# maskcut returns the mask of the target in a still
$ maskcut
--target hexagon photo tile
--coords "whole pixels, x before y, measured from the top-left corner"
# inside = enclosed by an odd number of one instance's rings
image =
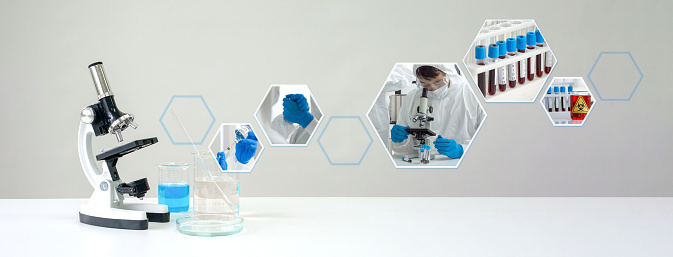
[[[476,136],[487,116],[475,93],[456,63],[397,63],[385,81],[378,96],[368,112],[368,118],[378,137],[396,168],[457,168],[475,136]]]

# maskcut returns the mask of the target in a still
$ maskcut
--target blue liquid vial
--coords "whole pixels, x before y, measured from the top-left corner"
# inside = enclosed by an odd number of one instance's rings
[[[169,212],[184,212],[188,211],[189,207],[189,185],[182,183],[169,183],[165,184],[160,184],[158,187],[158,203],[161,204],[167,205]]]

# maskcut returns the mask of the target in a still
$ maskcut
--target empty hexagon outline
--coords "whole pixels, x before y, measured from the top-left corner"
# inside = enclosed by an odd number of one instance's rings
[[[251,173],[254,168],[259,161],[265,149],[264,145],[259,140],[258,134],[251,125],[250,123],[222,123],[219,130],[213,137],[208,147],[208,150],[213,159],[217,159],[215,154],[212,150],[212,145],[214,144],[215,140],[222,131],[221,129],[223,126],[227,126],[246,125],[250,127],[257,138],[258,139],[258,143],[261,148],[259,149],[259,153],[257,157],[252,165],[249,170],[222,170],[221,166],[217,165],[220,171],[220,172],[233,173]]]
[[[361,117],[357,116],[331,116],[320,135],[318,138],[318,143],[331,166],[332,165],[360,165],[366,155],[372,144],[373,140],[367,129],[362,121]],[[333,119],[357,119],[361,125],[368,138],[369,138],[369,142],[358,162],[353,163],[349,163],[333,162],[322,143],[321,144],[321,140],[325,132],[329,127],[330,124]]]
[[[159,120],[163,128],[173,145],[202,145],[205,139],[215,122],[215,118],[204,99],[201,95],[174,95],[169,102],[166,107]],[[176,98],[195,98],[200,99],[204,106],[207,112],[212,119],[212,120],[204,134],[201,138],[201,140],[197,142],[176,142],[171,135],[163,121],[164,118],[171,105]],[[189,135],[190,137],[193,135]]]
[[[522,86],[517,83],[517,87],[513,88],[508,87],[506,93],[516,89],[519,93],[523,92],[526,96],[525,98],[513,99],[500,99],[506,96],[497,87],[495,96],[484,96],[479,88],[478,82],[470,67],[474,68],[479,67],[472,63],[473,62],[465,63],[469,56],[474,57],[474,48],[477,44],[477,40],[483,30],[487,30],[493,27],[498,27],[498,29],[508,30],[513,26],[524,26],[529,23],[540,30],[536,22],[532,19],[503,19],[501,24],[497,24],[487,25],[489,21],[497,21],[501,19],[489,19],[484,22],[467,52],[462,60],[463,65],[466,69],[471,81],[473,82],[481,98],[486,103],[506,104],[513,103],[526,103],[531,104],[535,103],[538,96],[543,89],[557,65],[558,61],[549,44],[545,37],[543,35],[545,47],[549,47],[548,51],[551,53],[553,62],[549,73],[543,72],[542,77],[537,77],[536,75],[533,81],[526,80],[527,86],[531,83],[540,83],[538,88],[527,87],[522,91]],[[514,22],[519,22],[516,24],[509,24]],[[507,59],[499,61],[508,61],[509,57]]]
[[[383,94],[387,92],[391,92],[395,91],[385,91],[388,80],[395,71],[395,70],[398,65],[429,64],[439,64],[437,63],[396,63],[391,71],[379,91],[379,93],[371,105],[367,114],[367,119],[376,133],[376,135],[390,160],[392,162],[396,169],[457,169],[462,162],[470,148],[476,139],[484,124],[488,117],[488,115],[483,105],[479,102],[475,92],[469,82],[466,82],[469,90],[480,108],[484,114],[484,117],[481,121],[479,126],[476,130],[474,135],[467,146],[465,147],[463,156],[459,159],[455,166],[427,166],[423,165],[411,166],[401,166],[396,163],[393,157],[388,150],[388,147],[381,136],[378,132],[375,125],[370,116],[374,108],[377,104],[377,99]],[[463,79],[468,80],[460,68],[456,63],[440,63],[442,64],[446,64],[456,69],[456,71]]]
[[[594,104],[590,107],[589,111],[583,120],[578,124],[556,124],[556,123],[548,111],[548,108],[545,101],[546,91],[541,98],[540,103],[546,115],[551,123],[553,127],[583,127],[591,113],[593,112],[594,108],[598,101],[594,101]],[[596,100],[593,94],[586,83],[582,77],[554,77],[549,85],[547,89],[551,88],[555,85],[562,85],[560,84],[569,85],[566,83],[555,83],[555,79],[568,79],[581,80],[581,82],[587,90],[592,99]],[[569,108],[571,107],[566,107]]]
[[[316,133],[318,128],[324,119],[324,113],[320,107],[317,100],[310,90],[309,85],[301,84],[290,84],[286,85],[282,84],[276,85],[271,85],[268,89],[254,114],[254,118],[261,129],[267,141],[271,147],[307,147]],[[320,116],[316,124],[315,129],[310,135],[305,144],[292,144],[272,143],[263,123],[259,120],[258,115],[265,101],[274,87],[281,87],[283,86],[305,86],[308,90],[312,103],[314,103]]]
[[[605,51],[601,52],[593,65],[587,77],[589,81],[594,89],[597,95],[601,101],[630,101],[635,92],[640,84],[644,76],[636,62],[629,51],[624,51],[620,52],[616,51]],[[592,79],[591,75],[601,58],[603,54],[619,54],[628,55],[637,71],[640,77],[635,85],[628,98],[604,98],[602,97],[598,88]]]

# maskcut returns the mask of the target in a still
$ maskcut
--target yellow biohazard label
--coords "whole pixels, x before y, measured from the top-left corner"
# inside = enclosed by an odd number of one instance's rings
[[[578,97],[572,110],[572,113],[588,113],[589,109],[586,102],[583,97]]]

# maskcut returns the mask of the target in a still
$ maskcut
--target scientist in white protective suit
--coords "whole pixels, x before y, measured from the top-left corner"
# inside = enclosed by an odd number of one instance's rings
[[[464,149],[472,139],[484,118],[485,114],[478,101],[470,89],[467,81],[453,70],[443,65],[429,64],[413,65],[412,71],[415,75],[417,88],[411,90],[403,100],[397,120],[390,132],[390,137],[393,143],[393,152],[401,154],[410,154],[415,152],[414,146],[418,142],[403,129],[418,126],[417,124],[413,124],[412,119],[416,114],[423,88],[427,88],[428,106],[432,106],[433,112],[429,114],[435,120],[430,122],[427,128],[436,133],[438,136],[429,137],[427,143],[432,142],[433,153],[438,153],[453,159],[457,159],[463,157]]]
[[[310,108],[307,99],[301,94],[286,94],[283,99],[283,113],[273,118],[266,131],[270,141],[275,144],[306,144],[317,125],[318,121],[310,111]]]

